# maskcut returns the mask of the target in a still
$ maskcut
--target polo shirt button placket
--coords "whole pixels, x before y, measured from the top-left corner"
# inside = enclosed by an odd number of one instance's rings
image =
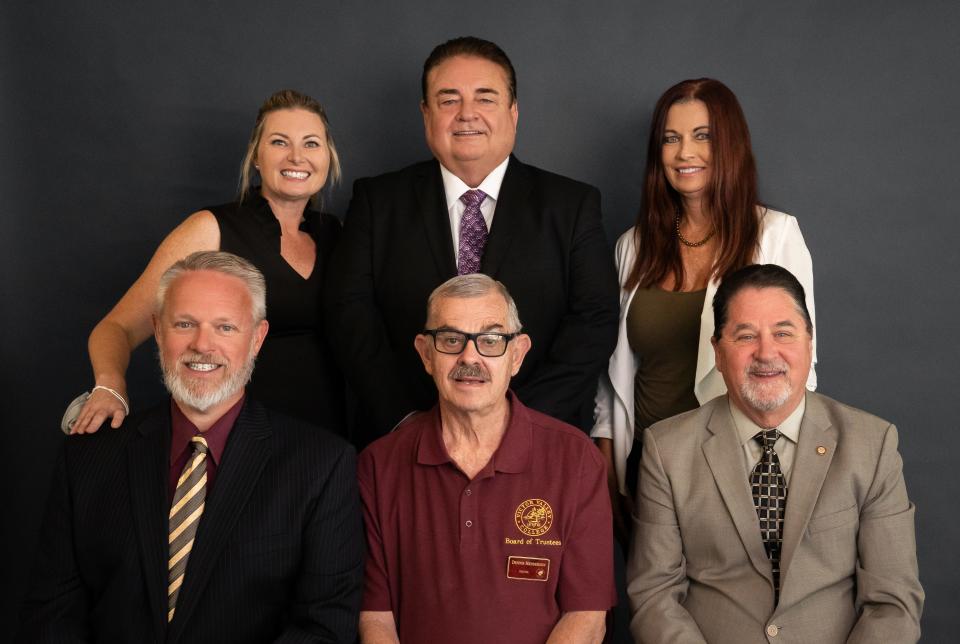
[[[461,497],[460,512],[461,521],[460,534],[460,539],[461,549],[468,549],[472,550],[478,548],[478,531],[472,530],[474,524],[473,517],[477,516],[476,500],[473,494],[473,482],[463,490]]]

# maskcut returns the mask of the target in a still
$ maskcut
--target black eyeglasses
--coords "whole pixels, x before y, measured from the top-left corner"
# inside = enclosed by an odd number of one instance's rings
[[[505,354],[508,343],[522,332],[505,334],[493,332],[469,333],[446,329],[424,329],[421,334],[433,336],[435,348],[440,352],[447,354],[461,354],[465,349],[468,341],[472,340],[479,354],[485,357],[499,357]]]

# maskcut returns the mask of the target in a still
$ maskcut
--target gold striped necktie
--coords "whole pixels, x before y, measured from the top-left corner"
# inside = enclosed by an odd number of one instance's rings
[[[181,587],[200,518],[204,509],[207,481],[206,467],[208,447],[204,436],[194,436],[191,440],[192,453],[185,466],[177,484],[169,516],[168,605],[168,622],[172,620],[175,610],[178,594]]]

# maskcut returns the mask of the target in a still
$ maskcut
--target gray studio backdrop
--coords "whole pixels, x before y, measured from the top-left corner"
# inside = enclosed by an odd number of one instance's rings
[[[660,92],[681,78],[716,76],[737,92],[750,122],[764,201],[798,217],[815,264],[821,391],[897,423],[909,490],[918,508],[919,557],[927,598],[924,642],[956,641],[958,581],[957,455],[958,341],[958,187],[960,4],[949,2],[533,2],[450,3],[260,2],[135,3],[105,0],[95,2],[4,3],[0,69],[2,130],[0,231],[3,467],[7,493],[3,538],[7,545],[0,600],[0,633],[10,632],[27,577],[56,450],[63,439],[57,428],[65,403],[92,384],[85,348],[86,334],[140,272],[160,239],[191,211],[230,199],[254,112],[264,97],[280,87],[294,87],[321,98],[329,112],[345,169],[345,183],[327,195],[326,209],[343,216],[353,179],[394,169],[427,156],[418,109],[419,67],[434,43],[469,32],[498,41],[512,57],[519,74],[519,156],[525,161],[595,184],[602,191],[609,242],[630,226],[638,201],[649,115]],[[150,345],[136,354],[130,378],[134,407],[154,402],[161,395]]]

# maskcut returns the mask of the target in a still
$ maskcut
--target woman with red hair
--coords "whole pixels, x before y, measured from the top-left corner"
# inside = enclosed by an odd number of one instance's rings
[[[615,247],[621,288],[621,309],[618,343],[606,373],[601,376],[596,400],[595,423],[592,433],[608,463],[609,480],[620,537],[625,535],[620,509],[635,483],[643,429],[657,421],[690,410],[726,391],[723,381],[714,364],[712,299],[723,276],[752,263],[774,263],[789,269],[805,287],[808,310],[814,315],[811,259],[795,218],[760,205],[757,195],[757,177],[747,124],[736,96],[723,84],[710,78],[680,81],[664,93],[654,107],[641,205],[635,226],[622,235]],[[812,391],[817,384],[813,369],[806,385]]]

